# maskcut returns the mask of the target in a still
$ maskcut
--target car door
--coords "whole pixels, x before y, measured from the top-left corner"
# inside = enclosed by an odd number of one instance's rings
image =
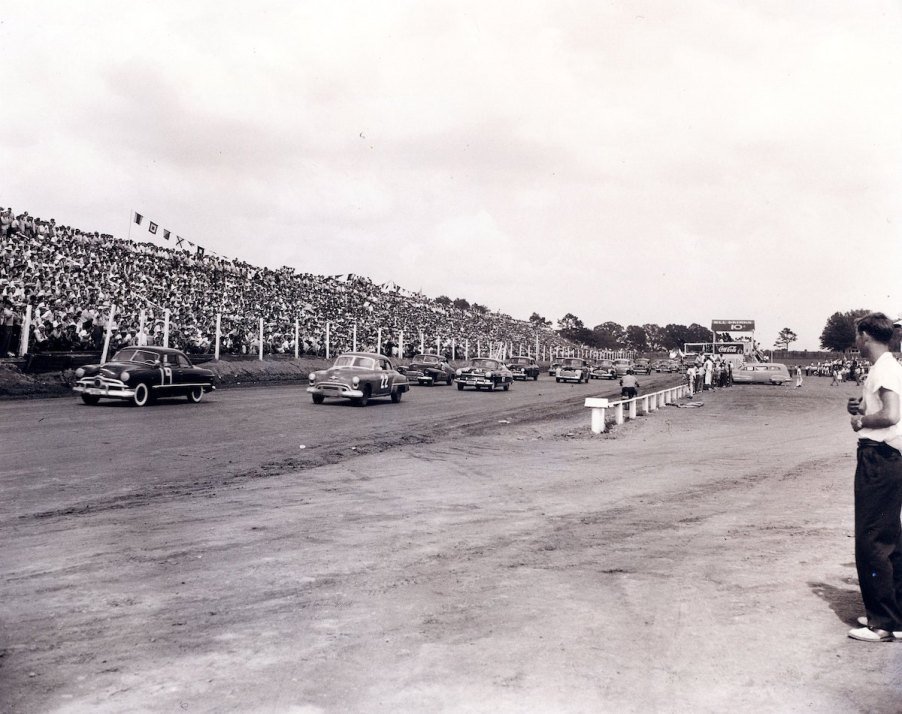
[[[393,371],[389,362],[385,359],[378,360],[378,367],[376,375],[378,380],[374,387],[374,394],[381,395],[390,394],[393,380]]]

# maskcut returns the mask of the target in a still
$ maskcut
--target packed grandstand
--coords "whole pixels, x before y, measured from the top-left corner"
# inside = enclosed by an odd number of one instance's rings
[[[355,275],[327,276],[300,273],[287,266],[276,270],[209,254],[201,255],[58,224],[6,208],[0,211],[0,351],[0,356],[12,356],[17,349],[27,306],[31,306],[28,352],[99,350],[103,343],[111,306],[115,306],[110,349],[136,344],[163,344],[165,311],[170,311],[168,344],[193,354],[212,352],[217,316],[221,315],[221,353],[256,354],[260,348],[259,318],[263,318],[263,353],[294,353],[295,320],[299,328],[298,353],[324,354],[327,322],[332,353],[351,348],[355,328],[360,349],[375,349],[380,335],[382,345],[397,345],[403,330],[406,355],[419,348],[421,331],[426,345],[441,344],[443,352],[467,344],[504,344],[517,354],[535,348],[538,339],[544,349],[567,347],[569,343],[552,330],[478,307],[462,309],[395,286],[374,284],[369,278]]]

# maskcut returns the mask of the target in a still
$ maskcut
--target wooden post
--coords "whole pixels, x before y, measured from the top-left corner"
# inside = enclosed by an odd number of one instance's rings
[[[609,403],[606,398],[585,398],[585,406],[591,408],[591,429],[593,433],[597,434],[605,431],[605,410]]]
[[[137,346],[146,346],[147,342],[146,334],[145,330],[146,316],[146,309],[141,309],[139,319],[139,332],[137,338]]]
[[[217,313],[216,318],[215,346],[214,349],[214,359],[219,362],[220,356],[221,330],[221,313]]]
[[[469,362],[469,340],[470,339],[466,338],[465,343],[465,360]]]
[[[377,331],[377,353],[382,354],[382,330],[380,326]],[[392,355],[388,355],[391,359]]]
[[[330,335],[331,323],[327,321],[326,326],[325,340],[325,344],[326,360],[330,359]]]
[[[294,343],[294,355],[295,359],[299,359],[299,321],[297,316],[295,320]]]
[[[357,323],[355,322],[352,329],[352,351],[357,352]]]
[[[164,324],[163,347],[169,348],[169,338],[170,316],[170,311],[168,308],[164,310]]]
[[[263,351],[264,353],[263,345],[264,321],[261,316],[259,319],[259,360],[262,361],[263,359]]]
[[[404,351],[404,332],[402,329],[399,334],[398,353],[398,359],[399,361],[403,359]]]

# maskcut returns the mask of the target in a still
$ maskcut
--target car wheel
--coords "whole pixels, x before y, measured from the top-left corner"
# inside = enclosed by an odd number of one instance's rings
[[[446,385],[449,386],[451,385],[453,380],[451,375],[448,375],[446,379]]]
[[[399,389],[396,389],[391,392],[390,396],[392,403],[398,403],[401,401],[403,392]]]
[[[557,383],[560,383],[561,381],[561,379],[557,377],[555,378]]]
[[[362,391],[363,393],[362,397],[358,398],[356,401],[356,405],[362,407],[367,406],[371,393],[371,389],[369,385],[365,385]]]
[[[462,391],[464,390],[464,386],[462,383],[458,383],[457,386],[458,391]]]
[[[313,403],[317,405],[323,404],[324,400],[324,395],[322,394],[317,394],[315,393],[311,395]]]
[[[133,405],[139,407],[143,407],[147,405],[150,400],[150,391],[147,385],[143,383],[141,383],[136,386],[132,401]]]
[[[497,385],[493,380],[488,386],[487,384],[487,391],[492,392],[494,391]]]
[[[510,384],[511,383],[505,383],[502,388],[505,392],[509,390]]]
[[[96,395],[82,394],[81,398],[84,404],[92,406],[99,404],[100,397]]]
[[[201,386],[197,386],[192,388],[189,392],[187,396],[188,400],[193,403],[199,403],[202,399],[204,394],[204,390]]]
[[[536,381],[537,381],[539,376],[537,372],[533,377],[533,380]]]

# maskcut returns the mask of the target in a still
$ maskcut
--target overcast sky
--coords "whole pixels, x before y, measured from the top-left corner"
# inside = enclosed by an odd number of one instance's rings
[[[86,229],[149,240],[146,228],[129,225],[133,209],[213,252],[258,264],[324,274],[357,273],[430,295],[466,298],[525,320],[534,311],[553,321],[572,311],[589,327],[610,320],[623,324],[710,323],[712,319],[755,319],[758,340],[768,348],[784,326],[799,333],[798,347],[814,349],[829,314],[860,307],[902,313],[902,3],[894,1],[724,2],[487,1],[296,2],[297,1],[5,2],[0,18],[2,92],[0,205]]]

